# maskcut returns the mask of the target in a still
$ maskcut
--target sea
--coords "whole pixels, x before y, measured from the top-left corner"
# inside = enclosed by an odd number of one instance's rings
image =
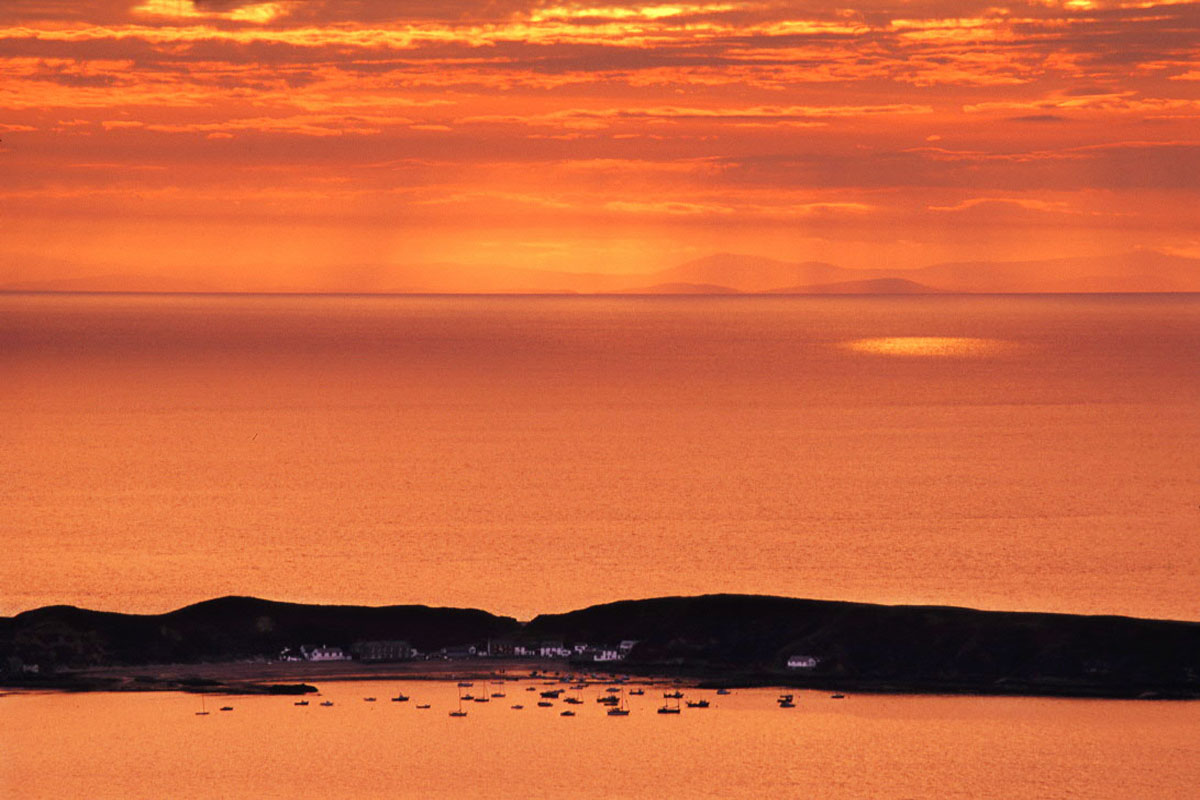
[[[625,598],[719,592],[1200,620],[1200,297],[1188,295],[813,297],[340,296],[0,294],[0,615],[59,603],[152,614],[228,593],[304,602],[473,606],[520,619]],[[656,714],[657,688],[632,699],[630,717],[607,717],[588,694],[574,718],[533,704],[521,683],[457,719],[455,683],[404,683],[410,703],[392,703],[393,683],[321,682],[322,701],[298,708],[291,697],[206,697],[174,693],[0,694],[0,796],[18,798],[471,798],[799,797],[808,798],[1194,798],[1200,781],[1200,707],[1196,703],[797,693],[796,709],[778,708],[773,689],[742,690],[676,716]]]
[[[596,700],[603,688],[580,691],[581,705],[538,707],[529,682],[510,682],[486,704],[464,703],[465,717],[451,717],[459,692],[489,693],[496,687],[457,688],[455,683],[323,682],[320,694],[299,708],[294,697],[204,697],[175,693],[0,695],[0,796],[25,799],[158,800],[341,798],[595,798],[804,798],[812,800],[996,799],[1192,800],[1200,783],[1200,707],[1195,703],[1008,698],[854,695],[835,700],[828,693],[795,692],[795,708],[781,708],[776,689],[737,690],[726,696],[684,688],[684,701],[706,697],[709,708],[684,708],[679,715],[661,715],[662,686],[628,699],[629,717],[610,717]],[[402,691],[411,699],[401,704],[389,699]]]
[[[1200,295],[1068,295],[823,297],[190,295],[0,294],[0,615],[61,602],[102,610],[155,613],[229,593],[304,602],[474,606],[521,619],[620,599],[719,592],[1200,620]]]

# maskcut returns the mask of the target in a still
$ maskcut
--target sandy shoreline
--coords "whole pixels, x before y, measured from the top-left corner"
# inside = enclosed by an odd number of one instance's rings
[[[258,694],[265,693],[298,694],[316,691],[314,683],[335,681],[504,680],[543,680],[555,682],[568,675],[587,682],[611,682],[619,673],[575,668],[562,661],[515,659],[473,659],[466,660],[365,663],[350,661],[324,662],[279,662],[251,661],[106,667],[61,672],[50,676],[30,676],[25,680],[5,682],[7,689],[66,691],[173,691]],[[639,682],[654,683],[656,678],[638,678]]]

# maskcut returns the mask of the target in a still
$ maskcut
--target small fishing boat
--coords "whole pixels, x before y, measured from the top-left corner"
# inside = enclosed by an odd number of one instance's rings
[[[459,688],[468,688],[473,687],[473,683],[464,681],[457,684]]]
[[[645,694],[644,689],[637,689],[629,690],[629,694],[632,695],[640,696]]]
[[[553,706],[553,702],[543,700],[538,702],[537,705],[540,707],[549,707]]]
[[[664,693],[664,698],[669,699],[680,699],[684,696],[682,692],[678,690],[670,693]]]
[[[309,701],[305,700],[295,701],[294,704],[296,706],[307,706],[309,705]]]
[[[327,700],[320,703],[320,705],[324,707],[329,707],[334,705],[335,704],[331,701]]]
[[[458,707],[456,711],[449,712],[449,716],[454,717],[463,717],[467,716],[467,712],[463,710],[462,705],[464,697],[460,687],[458,702]]]
[[[719,688],[716,692],[717,695],[728,695],[731,693],[729,689],[725,688]]]
[[[607,714],[609,716],[628,716],[630,712],[627,706],[627,702],[623,693],[619,696],[619,700],[618,704],[608,709]]]
[[[376,698],[372,696],[373,697],[364,697],[364,702],[376,702]]]
[[[836,694],[831,695],[831,699],[844,699],[845,695],[840,693],[836,693]]]
[[[710,705],[709,701],[702,699],[697,701],[687,701],[686,705],[689,708],[708,708]]]
[[[577,714],[572,710],[568,709],[560,712],[560,716],[569,717],[573,717]]]
[[[232,706],[224,706],[219,709],[219,710],[223,712],[232,711],[234,710]]]
[[[515,704],[510,707],[515,710],[521,710],[525,707],[524,706],[520,704]]]
[[[391,702],[407,702],[410,698],[401,692],[396,696],[391,698]]]
[[[415,707],[418,709],[427,709],[431,708],[431,704],[417,704]]]

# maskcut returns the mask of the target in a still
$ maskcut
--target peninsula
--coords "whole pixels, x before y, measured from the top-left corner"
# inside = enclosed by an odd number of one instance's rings
[[[447,674],[448,669],[480,673],[516,665],[680,678],[714,686],[774,685],[862,691],[1049,695],[1130,698],[1200,699],[1200,623],[1123,617],[992,611],[933,606],[895,606],[750,595],[705,595],[615,602],[561,614],[540,615],[526,622],[473,609],[302,605],[237,596],[211,600],[160,615],[130,615],[55,605],[0,619],[0,686],[79,690],[116,688],[304,692],[303,679],[362,676]],[[240,669],[237,684],[195,676],[236,661]],[[302,683],[262,684],[282,676]]]

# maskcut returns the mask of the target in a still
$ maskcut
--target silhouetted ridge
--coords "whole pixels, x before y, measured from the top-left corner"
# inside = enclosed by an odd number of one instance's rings
[[[135,615],[92,611],[57,605],[26,612],[11,619],[7,641],[0,641],[0,655],[15,655],[25,662],[75,666],[110,664],[183,663],[278,655],[282,649],[311,643],[347,647],[359,640],[405,640],[422,651],[513,633],[519,626],[516,620],[473,609],[434,608],[417,605],[377,607],[294,604],[233,596],[209,600],[160,615]]]
[[[563,614],[539,616],[529,623],[525,633],[549,638],[574,636],[582,640],[638,639],[630,662],[645,664],[679,664],[711,673],[757,673],[855,681],[878,686],[889,684],[911,688],[970,687],[975,690],[1001,690],[1005,684],[1031,691],[1055,691],[1069,687],[1086,687],[1100,694],[1134,694],[1145,691],[1200,693],[1200,623],[1137,619],[1125,617],[989,611],[937,606],[891,606],[740,595],[710,595],[617,602]],[[800,672],[786,668],[789,656],[810,656],[818,666]]]
[[[561,614],[540,615],[526,625],[478,610],[407,605],[383,607],[304,605],[241,597],[222,597],[159,615],[128,615],[55,605],[0,620],[0,673],[7,660],[49,668],[214,661],[278,655],[285,648],[317,643],[345,647],[364,640],[405,640],[424,652],[500,639],[510,642],[608,645],[637,640],[617,669],[634,672],[663,672],[716,680],[900,691],[957,691],[1110,696],[1200,697],[1200,623],[1103,616],[987,611],[941,606],[889,606],[750,595],[709,595],[620,601]]]

